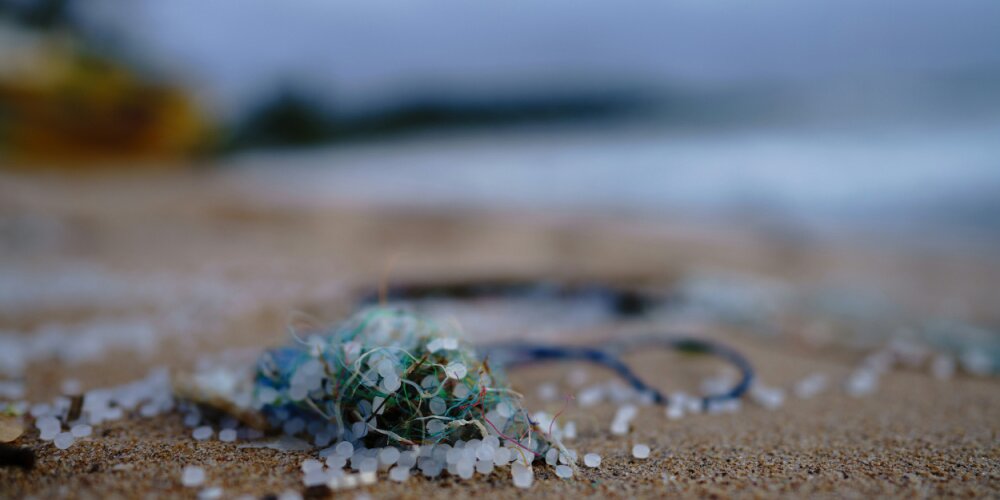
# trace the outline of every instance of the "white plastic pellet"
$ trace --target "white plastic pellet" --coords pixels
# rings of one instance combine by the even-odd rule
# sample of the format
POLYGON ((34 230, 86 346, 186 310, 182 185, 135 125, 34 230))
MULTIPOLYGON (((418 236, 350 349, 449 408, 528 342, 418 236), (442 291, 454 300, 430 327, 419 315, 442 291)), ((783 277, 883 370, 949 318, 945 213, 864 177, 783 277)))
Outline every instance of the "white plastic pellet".
POLYGON ((205 479, 205 472, 201 467, 195 466, 186 466, 183 470, 181 480, 182 485, 186 487, 195 487, 201 485, 205 479))
POLYGON ((330 480, 328 474, 321 468, 317 469, 311 469, 305 472, 302 480, 305 487, 308 487, 321 485, 326 483, 330 480))
POLYGON ((72 435, 77 438, 81 438, 85 437, 90 436, 92 432, 92 428, 90 425, 82 424, 78 424, 73 426, 71 430, 72 435))
POLYGON ((401 386, 401 380, 399 376, 394 373, 382 379, 381 385, 382 389, 386 392, 391 394, 396 392, 401 386))
POLYGON ((428 434, 433 435, 437 434, 443 431, 446 425, 441 420, 433 419, 427 422, 426 427, 428 434))
POLYGON ((569 440, 577 438, 577 429, 575 421, 570 421, 566 423, 563 429, 562 438, 569 440))
POLYGON ((557 465, 559 452, 556 448, 550 448, 545 455, 545 460, 548 465, 553 466, 557 465))
POLYGON ((366 458, 361 461, 358 467, 358 471, 362 473, 367 472, 375 473, 378 469, 378 463, 377 459, 373 458, 366 458))
POLYGON ((872 393, 876 390, 878 382, 878 375, 873 371, 866 369, 860 369, 851 374, 846 382, 845 387, 846 392, 851 396, 856 397, 866 396, 872 393))
POLYGON ((234 429, 224 429, 220 431, 218 436, 220 441, 225 442, 234 442, 237 438, 237 431, 234 429))
POLYGON ((223 489, 220 487, 211 487, 203 490, 199 492, 198 496, 199 500, 212 500, 220 498, 223 496, 223 489))
POLYGON ((681 419, 684 415, 684 410, 682 405, 678 404, 670 404, 665 411, 666 417, 670 420, 677 420, 681 419))
POLYGON ((519 463, 514 463, 511 468, 512 478, 515 486, 519 488, 530 488, 533 482, 534 476, 531 468, 519 463))
POLYGON ((440 415, 444 414, 447 410, 447 406, 444 400, 438 397, 434 397, 429 403, 429 408, 432 413, 436 415, 440 415))
POLYGON ((494 468, 494 462, 491 460, 480 460, 476 462, 475 468, 476 472, 486 475, 490 474, 494 468))
POLYGON ((397 466, 392 468, 389 472, 389 476, 390 480, 400 482, 405 482, 409 478, 410 474, 410 469, 401 466, 397 466))
POLYGON ((648 445, 642 444, 635 444, 632 449, 632 454, 634 458, 640 459, 644 459, 648 458, 650 454, 650 449, 648 445))
POLYGON ((206 440, 210 438, 213 434, 213 429, 209 426, 200 426, 195 429, 192 434, 193 438, 200 441, 206 440))
POLYGON ((510 462, 511 452, 509 448, 502 447, 497 449, 494 453, 494 464, 500 466, 505 465, 510 462))
POLYGON ((338 454, 334 454, 327 457, 326 461, 326 465, 332 469, 343 469, 347 462, 347 458, 338 454))
POLYGON ((794 389, 793 389, 796 396, 801 399, 809 399, 824 391, 827 385, 827 377, 821 373, 814 373, 804 378, 795 384, 794 389))
POLYGON ((59 449, 64 450, 68 448, 73 444, 74 440, 74 436, 69 432, 61 432, 55 436, 53 440, 55 445, 59 449))
POLYGON ((600 466, 601 462, 601 457, 597 454, 593 453, 589 453, 584 456, 584 464, 589 467, 596 468, 600 466))
POLYGON ((378 454, 378 458, 379 462, 383 465, 388 466, 396 464, 400 457, 400 452, 397 448, 389 446, 382 449, 378 454))
POLYGON ((629 426, 626 421, 618 420, 613 420, 610 430, 613 435, 620 436, 628 434, 629 426))
POLYGON ((53 435, 61 431, 61 422, 57 418, 48 416, 37 419, 35 426, 42 432, 48 431, 53 435))
POLYGON ((322 471, 324 466, 322 462, 314 459, 306 459, 301 463, 300 467, 303 472, 308 473, 311 471, 318 470, 322 471))
POLYGON ((628 422, 635 418, 638 412, 638 408, 634 405, 623 405, 617 409, 616 414, 614 418, 616 420, 622 420, 628 422))
POLYGON ((456 465, 456 469, 458 473, 458 476, 464 480, 470 479, 474 475, 475 469, 475 465, 473 461, 464 459, 457 464, 456 465))
POLYGON ((784 403, 785 395, 784 391, 780 388, 768 387, 760 385, 755 385, 750 392, 751 399, 757 404, 766 409, 771 410, 777 409, 784 403))
POLYGON ((348 441, 342 441, 335 446, 335 454, 345 457, 351 457, 354 451, 354 447, 352 443, 348 441))
POLYGON ((463 379, 467 374, 467 369, 465 365, 461 362, 455 361, 446 366, 445 371, 446 375, 450 378, 457 379, 463 379))
POLYGON ((573 476, 573 472, 572 468, 567 465, 560 465, 556 467, 555 472, 556 476, 564 479, 568 479, 573 476))

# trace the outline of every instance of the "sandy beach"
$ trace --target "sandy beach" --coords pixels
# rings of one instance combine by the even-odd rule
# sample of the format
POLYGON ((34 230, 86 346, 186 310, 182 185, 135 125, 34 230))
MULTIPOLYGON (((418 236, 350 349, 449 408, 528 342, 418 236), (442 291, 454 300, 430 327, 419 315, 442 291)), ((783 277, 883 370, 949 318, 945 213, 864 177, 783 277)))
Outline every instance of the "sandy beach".
MULTIPOLYGON (((40 402, 59 395, 62 380, 77 379, 85 390, 133 381, 159 365, 177 372, 195 367, 199 358, 234 349, 259 349, 283 343, 290 312, 299 311, 333 322, 352 310, 356 291, 372 289, 387 275, 391 281, 510 276, 526 279, 638 280, 667 286, 694 269, 727 269, 808 285, 832 277, 866 277, 878 270, 878 284, 909 309, 934 313, 932 293, 947 293, 964 304, 970 317, 995 322, 1000 267, 989 252, 899 252, 852 241, 779 238, 755 228, 662 221, 588 219, 548 214, 434 213, 349 207, 313 209, 256 202, 243 189, 223 179, 193 181, 187 174, 160 178, 153 189, 142 179, 68 182, 0 178, 0 214, 4 222, 0 260, 5 282, 0 328, 9 339, 23 339, 59 325, 63 333, 76 326, 144 320, 151 333, 141 339, 102 341, 107 350, 70 361, 29 359, 24 374, 27 401, 40 402), (54 284, 59 277, 75 277, 83 293, 59 295, 54 284), (194 310, 182 322, 168 313, 194 310)), ((580 432, 571 447, 603 456, 599 469, 583 467, 572 480, 558 479, 548 467, 538 467, 530 490, 515 489, 506 467, 470 480, 413 478, 401 485, 382 476, 374 485, 336 492, 337 496, 385 498, 490 497, 882 497, 1000 497, 1000 381, 959 373, 949 380, 938 380, 923 369, 899 368, 882 377, 875 394, 856 398, 845 394, 840 385, 867 352, 838 345, 812 345, 793 335, 764 336, 718 327, 705 334, 741 349, 768 384, 788 390, 804 376, 821 371, 831 379, 827 390, 807 400, 790 395, 780 408, 769 410, 747 402, 739 413, 667 419, 662 407, 642 407, 628 436, 614 437, 607 431, 616 406, 608 402, 585 408, 572 403, 561 418, 576 421, 580 432), (651 446, 649 459, 634 459, 630 450, 638 442, 651 446)), ((203 466, 207 485, 223 487, 225 499, 247 494, 258 498, 303 489, 300 462, 316 453, 238 447, 240 443, 194 440, 178 413, 145 418, 136 415, 94 427, 94 434, 60 451, 31 428, 13 444, 32 448, 38 460, 34 470, 0 469, 0 498, 195 497, 200 489, 180 485, 184 465, 203 466)), ((664 352, 644 352, 628 359, 642 376, 663 390, 692 389, 717 365, 664 352)), ((573 394, 570 374, 584 365, 558 364, 514 370, 509 377, 531 410, 559 411, 562 402, 540 400, 535 389, 545 382, 557 383, 561 393, 573 394)), ((563 331, 551 337, 573 342, 626 334, 611 324, 583 332, 563 331)), ((586 367, 588 383, 612 377, 601 369, 586 367)))

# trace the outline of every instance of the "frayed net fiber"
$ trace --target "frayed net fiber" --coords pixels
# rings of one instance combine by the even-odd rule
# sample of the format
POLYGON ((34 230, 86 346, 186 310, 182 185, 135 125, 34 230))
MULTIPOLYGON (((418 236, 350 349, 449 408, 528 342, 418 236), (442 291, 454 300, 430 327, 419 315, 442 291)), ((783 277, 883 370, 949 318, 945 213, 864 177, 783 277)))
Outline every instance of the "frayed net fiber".
POLYGON ((491 369, 487 360, 480 359, 470 345, 460 339, 455 328, 447 328, 407 311, 383 307, 375 307, 361 311, 328 332, 295 339, 293 345, 268 351, 258 361, 254 391, 255 404, 276 427, 295 417, 311 424, 319 420, 340 440, 365 442, 369 446, 449 443, 492 436, 533 452, 550 445, 520 404, 520 396, 512 390, 502 375, 491 369))

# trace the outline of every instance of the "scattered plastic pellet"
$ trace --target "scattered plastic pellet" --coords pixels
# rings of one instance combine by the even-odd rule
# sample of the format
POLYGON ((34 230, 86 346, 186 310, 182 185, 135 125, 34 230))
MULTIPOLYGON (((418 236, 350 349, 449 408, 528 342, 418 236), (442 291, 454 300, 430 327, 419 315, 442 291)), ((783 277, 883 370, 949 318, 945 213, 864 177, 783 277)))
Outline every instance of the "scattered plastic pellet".
POLYGON ((457 361, 451 363, 445 367, 445 371, 446 375, 450 378, 456 379, 460 379, 464 378, 467 374, 467 370, 466 366, 462 363, 457 361))
POLYGON ((71 433, 74 437, 79 438, 90 436, 92 432, 92 428, 90 425, 82 424, 77 424, 71 428, 71 433))
POLYGON ((872 393, 877 389, 878 377, 877 373, 869 369, 862 368, 851 374, 845 384, 845 389, 848 394, 853 397, 860 397, 868 395, 872 393))
POLYGON ((183 470, 181 480, 182 485, 186 487, 193 487, 201 485, 205 479, 205 472, 201 467, 195 466, 186 466, 183 470))
POLYGON ((568 479, 573 476, 573 472, 572 468, 566 465, 558 465, 555 469, 556 476, 564 479, 568 479))
POLYGON ((599 467, 601 463, 601 459, 600 455, 593 453, 589 453, 584 456, 584 464, 589 467, 594 468, 599 467))
POLYGON ((784 403, 785 395, 784 391, 779 388, 769 387, 757 384, 751 388, 750 395, 751 399, 757 404, 766 409, 771 410, 777 409, 784 403))
POLYGON ((72 445, 74 441, 74 437, 72 433, 68 432, 61 432, 55 436, 53 440, 55 445, 59 449, 64 450, 68 448, 72 445))
POLYGON ((220 498, 223 496, 223 489, 220 487, 212 487, 202 490, 198 495, 199 500, 212 500, 220 498))
POLYGON ((382 449, 378 454, 378 461, 383 465, 388 466, 396 464, 400 457, 400 451, 394 447, 390 446, 382 449))
POLYGON ((684 410, 681 404, 672 403, 666 407, 665 413, 666 417, 670 420, 677 420, 681 419, 684 415, 684 410))
POLYGON ((213 429, 209 426, 200 426, 195 429, 192 433, 193 438, 200 441, 206 440, 210 438, 214 433, 213 429))
POLYGON ((351 457, 354 451, 354 447, 352 443, 347 441, 342 441, 335 446, 335 450, 336 454, 345 457, 351 457))
POLYGON ((234 429, 224 429, 219 432, 219 440, 223 442, 232 442, 236 441, 237 437, 237 431, 234 429))
POLYGON ((562 436, 563 439, 571 440, 577 438, 577 429, 576 425, 574 421, 570 421, 566 423, 563 429, 562 436))
POLYGON ((53 435, 61 431, 61 423, 56 417, 46 416, 36 420, 35 426, 43 433, 47 431, 53 435))
POLYGON ((375 473, 378 469, 378 461, 374 458, 364 458, 358 466, 358 471, 362 473, 368 472, 375 473))
POLYGON ((363 485, 369 485, 377 483, 377 476, 376 471, 363 471, 358 474, 358 481, 363 485))
POLYGON ((305 472, 302 479, 303 483, 306 487, 317 486, 326 484, 330 479, 326 472, 321 467, 318 469, 310 469, 305 472))
POLYGON ((410 469, 401 466, 397 466, 392 468, 389 472, 389 476, 390 480, 400 482, 405 482, 409 478, 410 474, 410 469))
POLYGON ((648 458, 650 454, 650 449, 648 445, 642 444, 635 444, 632 449, 632 454, 634 458, 640 459, 644 459, 648 458))
POLYGON ((551 448, 545 453, 545 460, 548 465, 553 466, 557 465, 558 461, 558 457, 559 453, 557 449, 551 448))
POLYGON ((804 378, 795 384, 794 388, 794 392, 797 397, 801 399, 809 399, 824 391, 827 385, 827 377, 823 374, 819 373, 815 373, 804 378))
POLYGON ((534 476, 531 468, 519 463, 514 463, 511 467, 512 478, 515 486, 519 488, 530 488, 533 482, 534 476))
POLYGON ((302 471, 306 473, 317 470, 322 471, 324 466, 322 462, 314 459, 307 459, 302 462, 300 466, 302 471))
POLYGON ((476 472, 484 475, 488 475, 493 471, 494 467, 494 463, 491 458, 491 460, 480 460, 476 462, 475 468, 476 472))
POLYGON ((438 397, 434 397, 429 403, 429 408, 433 414, 438 415, 444 414, 447 410, 447 406, 444 400, 438 397))

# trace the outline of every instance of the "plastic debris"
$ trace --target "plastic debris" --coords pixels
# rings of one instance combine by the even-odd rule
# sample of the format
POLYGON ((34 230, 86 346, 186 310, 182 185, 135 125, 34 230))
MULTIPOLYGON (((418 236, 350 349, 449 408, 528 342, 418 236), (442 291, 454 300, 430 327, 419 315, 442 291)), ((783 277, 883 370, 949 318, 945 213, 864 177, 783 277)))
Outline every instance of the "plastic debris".
POLYGON ((519 488, 530 488, 534 479, 534 475, 532 469, 519 463, 516 463, 511 466, 511 472, 514 485, 519 488))
POLYGON ((201 441, 209 439, 214 433, 213 429, 209 426, 202 426, 195 429, 192 433, 193 438, 196 440, 201 441))
POLYGON ((225 442, 232 442, 236 441, 237 437, 237 431, 234 429, 224 429, 220 431, 218 436, 220 441, 225 442))
POLYGON ((199 500, 212 500, 217 499, 222 497, 224 492, 221 487, 212 487, 202 490, 198 495, 199 500))
POLYGON ((815 373, 804 378, 795 384, 794 388, 794 392, 797 397, 801 399, 808 399, 814 397, 825 389, 827 385, 827 377, 823 374, 819 373, 815 373))
POLYGON ((650 449, 648 445, 642 444, 635 444, 632 449, 632 454, 634 458, 641 459, 645 459, 649 457, 650 453, 650 449))
POLYGON ((566 465, 560 465, 556 467, 555 472, 556 476, 565 479, 570 479, 573 475, 573 469, 566 465))
POLYGON ((770 410, 774 410, 780 407, 784 403, 785 397, 785 391, 779 388, 766 386, 760 383, 755 383, 749 392, 749 396, 755 403, 764 408, 770 410))
POLYGON ((627 434, 629 430, 629 424, 634 419, 637 414, 638 410, 635 405, 625 405, 618 408, 612 422, 611 429, 611 433, 615 435, 620 436, 627 434))
POLYGON ((877 389, 878 379, 878 375, 875 371, 865 368, 861 368, 851 374, 845 383, 845 389, 848 394, 853 397, 860 397, 868 395, 872 393, 877 389))
POLYGON ((587 467, 596 468, 600 466, 602 460, 599 454, 593 453, 589 453, 584 456, 584 463, 587 467))
MULTIPOLYGON (((471 459, 460 469, 464 474, 475 468, 477 460, 492 463, 501 438, 507 442, 510 436, 533 436, 526 452, 533 454, 550 448, 550 439, 540 429, 536 429, 502 376, 481 361, 469 345, 460 341, 453 332, 408 312, 389 308, 377 307, 362 311, 336 327, 327 335, 305 335, 306 339, 291 346, 266 352, 258 361, 252 400, 254 407, 265 415, 272 427, 280 427, 287 435, 322 434, 326 442, 337 440, 337 452, 366 436, 378 436, 374 444, 393 447, 374 459, 386 469, 400 458, 399 447, 417 444, 451 444, 464 439, 494 439, 495 445, 471 450, 471 459)), ((363 459, 356 461, 359 466, 367 462, 363 459)), ((374 443, 366 437, 368 447, 374 443)))
POLYGON ((195 487, 201 485, 204 481, 206 476, 204 470, 200 466, 185 466, 182 472, 181 481, 182 485, 186 487, 195 487))
POLYGON ((71 430, 71 434, 76 438, 81 438, 90 436, 92 433, 92 426, 85 424, 78 424, 73 426, 71 430))
POLYGON ((69 448, 73 444, 75 437, 69 432, 61 432, 55 436, 53 440, 55 446, 59 449, 64 450, 69 448))
POLYGON ((404 482, 409 479, 410 473, 410 469, 405 467, 397 466, 390 469, 389 476, 390 480, 400 482, 404 482))

